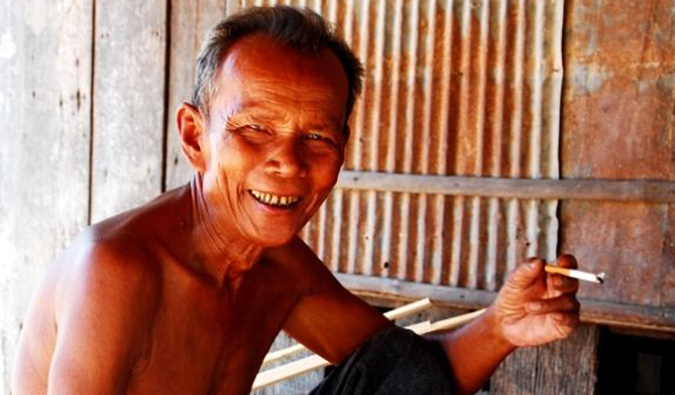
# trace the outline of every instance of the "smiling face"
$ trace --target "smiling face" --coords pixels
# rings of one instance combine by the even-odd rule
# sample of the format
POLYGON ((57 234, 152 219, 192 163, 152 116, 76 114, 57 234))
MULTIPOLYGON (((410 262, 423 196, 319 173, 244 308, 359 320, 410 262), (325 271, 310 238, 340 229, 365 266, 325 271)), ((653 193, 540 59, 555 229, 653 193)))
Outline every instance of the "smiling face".
POLYGON ((258 34, 243 38, 230 48, 220 71, 218 93, 211 102, 206 130, 200 137, 204 166, 202 171, 204 194, 211 210, 220 218, 220 222, 248 240, 266 246, 279 245, 288 242, 314 214, 332 189, 343 161, 345 140, 344 131, 344 117, 348 88, 347 78, 337 57, 327 48, 314 55, 281 46, 267 36, 258 34))

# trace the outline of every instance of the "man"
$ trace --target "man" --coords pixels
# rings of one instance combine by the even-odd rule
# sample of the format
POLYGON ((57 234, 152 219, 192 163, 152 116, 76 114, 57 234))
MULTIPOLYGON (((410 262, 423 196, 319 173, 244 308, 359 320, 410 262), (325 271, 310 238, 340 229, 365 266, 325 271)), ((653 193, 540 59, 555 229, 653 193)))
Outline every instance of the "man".
MULTIPOLYGON (((190 184, 164 194, 148 204, 92 226, 81 235, 57 259, 34 297, 23 329, 13 376, 14 394, 206 394, 247 394, 272 340, 282 329, 328 360, 341 366, 316 392, 320 393, 402 393, 444 393, 452 386, 459 393, 476 392, 504 357, 517 347, 538 345, 567 336, 578 323, 577 281, 544 274, 542 260, 530 260, 515 271, 487 313, 458 332, 438 335, 434 344, 395 328, 380 314, 344 289, 296 234, 319 207, 335 184, 349 133, 347 121, 360 85, 361 67, 346 45, 332 34, 321 18, 312 12, 280 7, 249 10, 220 23, 212 32, 198 60, 198 77, 192 104, 182 104, 176 120, 185 156, 196 171, 190 184)), ((576 266, 573 257, 561 257, 559 265, 576 266)))

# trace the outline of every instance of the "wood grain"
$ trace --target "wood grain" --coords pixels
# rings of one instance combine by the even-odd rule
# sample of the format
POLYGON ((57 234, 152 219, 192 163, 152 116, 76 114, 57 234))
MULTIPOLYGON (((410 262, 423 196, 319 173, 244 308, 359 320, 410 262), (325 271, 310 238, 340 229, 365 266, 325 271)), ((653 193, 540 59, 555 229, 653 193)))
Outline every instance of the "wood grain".
POLYGON ((8 394, 11 367, 20 330, 31 297, 54 257, 74 235, 87 225, 88 202, 91 90, 92 0, 75 1, 66 0, 44 1, 0 1, 0 245, 0 393, 8 394))
POLYGON ((199 51, 208 31, 220 21, 225 15, 225 2, 220 0, 173 1, 171 11, 171 43, 169 51, 169 69, 168 104, 166 126, 167 142, 166 181, 167 190, 176 187, 188 182, 194 172, 183 156, 176 128, 176 112, 181 103, 190 101, 195 78, 195 66, 199 51))
POLYGON ((149 0, 132 2, 102 1, 96 4, 94 63, 93 147, 92 202, 92 222, 98 221, 143 203, 158 195, 161 191, 163 144, 163 122, 165 117, 164 98, 167 2, 163 0, 149 0))
POLYGON ((575 394, 593 394, 597 377, 597 350, 599 329, 595 326, 581 326, 569 339, 540 347, 518 349, 506 359, 493 375, 490 382, 490 394, 540 394, 544 395, 575 394))
POLYGON ((531 199, 599 200, 608 201, 630 201, 675 203, 675 182, 664 180, 640 180, 572 179, 535 179, 513 178, 448 176, 420 175, 368 172, 342 171, 336 186, 347 189, 451 195, 531 199))

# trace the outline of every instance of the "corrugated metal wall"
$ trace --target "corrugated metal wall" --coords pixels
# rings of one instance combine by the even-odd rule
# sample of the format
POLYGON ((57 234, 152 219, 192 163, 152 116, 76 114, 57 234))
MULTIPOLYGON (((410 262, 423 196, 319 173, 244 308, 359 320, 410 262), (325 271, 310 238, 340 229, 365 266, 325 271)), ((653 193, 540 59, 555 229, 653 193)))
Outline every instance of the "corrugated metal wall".
MULTIPOLYGON (((352 133, 344 169, 359 172, 379 172, 415 175, 423 174, 523 178, 559 178, 559 136, 562 71, 562 29, 564 1, 377 0, 353 1, 241 1, 238 6, 285 4, 307 6, 328 17, 366 66, 365 88, 352 119, 352 133)), ((557 201, 522 200, 367 190, 361 191, 337 188, 302 235, 333 271, 474 289, 497 290, 507 272, 526 255, 541 255, 553 260, 556 252, 558 225, 556 215, 557 201)))
MULTIPOLYGON (((672 113, 674 56, 672 28, 673 0, 633 1, 495 0, 490 1, 338 0, 291 2, 318 10, 339 26, 369 69, 363 99, 355 114, 348 160, 339 187, 303 235, 335 271, 365 275, 340 275, 340 279, 363 279, 368 288, 408 297, 429 296, 445 302, 489 303, 504 275, 522 256, 536 253, 552 259, 557 245, 556 201, 528 200, 531 196, 601 200, 562 203, 563 247, 579 256, 588 270, 606 270, 613 280, 602 287, 581 286, 582 316, 595 322, 674 331, 675 315, 673 307, 675 198, 672 113), (565 107, 562 147, 565 180, 537 181, 559 178, 559 113, 565 107), (426 174, 441 178, 440 188, 418 188, 426 174), (454 188, 455 175, 469 175, 474 188, 454 188), (565 104, 561 103, 561 51, 566 61, 565 104), (493 191, 474 198, 484 184, 493 191), (377 179, 397 183, 397 188, 385 187, 377 179), (631 204, 613 203, 619 195, 631 204)), ((51 261, 78 232, 93 221, 140 204, 167 189, 185 183, 193 173, 182 157, 175 130, 175 108, 189 96, 194 75, 194 61, 205 32, 228 12, 250 3, 237 0, 165 0, 116 2, 89 0, 0 0, 0 6, 0 110, 0 140, 0 392, 8 392, 11 363, 28 302, 51 261)), ((518 392, 559 392, 550 382, 559 376, 573 384, 569 374, 559 375, 558 366, 573 366, 579 352, 566 341, 550 347, 517 351, 525 363, 515 364, 512 356, 497 373, 491 391, 499 394, 506 380, 520 386, 518 392)), ((305 393, 311 380, 272 389, 267 393, 305 393)), ((596 344, 592 332, 576 343, 587 351, 596 344)))

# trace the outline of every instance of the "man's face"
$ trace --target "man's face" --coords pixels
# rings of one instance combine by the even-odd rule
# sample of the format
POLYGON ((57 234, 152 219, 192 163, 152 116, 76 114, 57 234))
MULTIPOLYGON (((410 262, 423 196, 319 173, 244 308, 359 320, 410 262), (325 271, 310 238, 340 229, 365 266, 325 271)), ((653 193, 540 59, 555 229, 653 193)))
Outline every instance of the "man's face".
POLYGON ((251 35, 240 40, 230 48, 220 71, 218 93, 211 103, 209 121, 204 139, 206 166, 204 177, 204 188, 211 210, 217 210, 225 225, 250 240, 266 246, 280 245, 289 241, 313 215, 332 189, 343 161, 345 140, 343 126, 348 85, 346 76, 340 63, 333 53, 326 49, 316 54, 305 54, 283 47, 265 35, 251 35))

